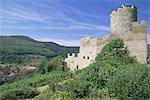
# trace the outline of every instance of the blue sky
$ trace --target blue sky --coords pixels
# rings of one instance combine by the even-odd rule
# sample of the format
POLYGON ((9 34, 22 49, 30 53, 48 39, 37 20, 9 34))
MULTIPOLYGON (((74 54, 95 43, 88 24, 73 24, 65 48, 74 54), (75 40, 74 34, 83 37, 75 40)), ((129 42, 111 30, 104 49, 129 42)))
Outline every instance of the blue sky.
MULTIPOLYGON (((109 34, 109 15, 112 10, 117 8, 121 6, 122 4, 127 5, 136 5, 138 8, 138 20, 146 20, 148 25, 148 32, 150 33, 150 0, 0 0, 0 34, 3 35, 23 35, 28 36, 34 39, 42 41, 50 41, 58 43, 62 45, 73 46, 79 45, 80 39, 82 37, 89 36, 94 37, 98 37, 96 36, 102 37, 108 34, 109 34)), ((150 35, 149 33, 148 36, 149 45, 150 43, 150 35)))

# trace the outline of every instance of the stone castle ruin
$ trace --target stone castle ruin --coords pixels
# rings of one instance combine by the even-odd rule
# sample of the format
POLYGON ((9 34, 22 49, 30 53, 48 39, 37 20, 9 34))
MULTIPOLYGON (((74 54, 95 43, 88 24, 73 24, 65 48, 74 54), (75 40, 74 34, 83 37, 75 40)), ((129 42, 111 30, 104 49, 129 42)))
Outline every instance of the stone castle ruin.
POLYGON ((97 54, 101 52, 101 50, 103 47, 109 40, 117 37, 123 39, 126 46, 127 46, 131 56, 136 56, 137 60, 141 63, 145 63, 148 61, 146 61, 148 56, 147 49, 147 25, 145 21, 141 21, 140 24, 137 20, 137 7, 135 6, 126 6, 122 5, 122 7, 112 11, 110 15, 110 33, 109 35, 102 38, 93 38, 89 37, 81 38, 80 45, 80 49, 78 54, 76 56, 74 53, 70 54, 68 54, 68 56, 65 60, 65 61, 70 69, 72 71, 85 68, 86 67, 93 63, 97 54))

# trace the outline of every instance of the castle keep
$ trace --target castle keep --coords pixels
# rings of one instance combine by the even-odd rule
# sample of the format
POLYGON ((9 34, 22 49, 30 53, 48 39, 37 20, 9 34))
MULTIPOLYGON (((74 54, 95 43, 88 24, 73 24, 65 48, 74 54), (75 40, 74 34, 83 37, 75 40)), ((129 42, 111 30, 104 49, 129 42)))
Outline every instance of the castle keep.
POLYGON ((85 68, 86 67, 92 63, 93 63, 97 54, 101 52, 101 50, 103 47, 109 40, 117 37, 123 39, 126 46, 127 46, 131 56, 136 56, 137 60, 141 63, 146 63, 147 57, 148 56, 147 51, 147 25, 145 21, 138 22, 137 17, 137 7, 133 6, 126 6, 122 5, 122 7, 112 11, 110 15, 110 33, 109 35, 102 38, 91 38, 89 37, 81 38, 80 45, 80 49, 78 54, 76 56, 74 53, 70 54, 68 54, 68 56, 65 60, 65 61, 67 64, 67 65, 72 71, 85 68))

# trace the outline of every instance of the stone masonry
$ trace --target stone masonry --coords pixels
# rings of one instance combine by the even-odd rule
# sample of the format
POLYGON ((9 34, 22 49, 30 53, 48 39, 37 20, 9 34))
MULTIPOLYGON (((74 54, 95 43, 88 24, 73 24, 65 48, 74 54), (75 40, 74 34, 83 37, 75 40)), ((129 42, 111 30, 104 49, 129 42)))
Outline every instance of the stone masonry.
POLYGON ((95 61, 95 57, 96 57, 98 53, 100 53, 102 48, 109 40, 117 37, 123 39, 126 46, 127 46, 131 56, 136 56, 137 60, 141 63, 145 63, 148 61, 146 61, 148 56, 147 49, 147 25, 145 21, 141 21, 140 24, 137 20, 137 7, 133 6, 126 6, 122 5, 121 7, 117 9, 112 11, 110 15, 110 33, 109 35, 102 38, 93 38, 89 37, 81 38, 80 45, 80 49, 78 54, 76 56, 74 53, 70 54, 68 54, 68 56, 65 60, 66 64, 67 62, 68 69, 69 67, 71 71, 76 71, 74 70, 82 69, 88 66, 95 61))

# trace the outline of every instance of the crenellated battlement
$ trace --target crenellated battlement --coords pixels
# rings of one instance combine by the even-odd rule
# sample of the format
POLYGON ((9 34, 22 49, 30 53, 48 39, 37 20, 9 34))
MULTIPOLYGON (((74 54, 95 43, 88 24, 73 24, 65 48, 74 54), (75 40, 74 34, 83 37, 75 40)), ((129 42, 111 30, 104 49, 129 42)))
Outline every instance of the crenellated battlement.
POLYGON ((96 46, 96 40, 97 42, 96 38, 86 37, 85 38, 81 38, 80 45, 81 46, 85 47, 86 46, 96 46))
POLYGON ((105 44, 107 41, 108 43, 109 38, 110 40, 111 35, 110 33, 110 35, 100 38, 97 39, 97 46, 99 46, 105 44))
POLYGON ((113 14, 115 14, 123 11, 136 10, 138 8, 136 6, 132 5, 128 5, 126 6, 122 5, 122 6, 116 9, 111 11, 110 16, 113 14))

